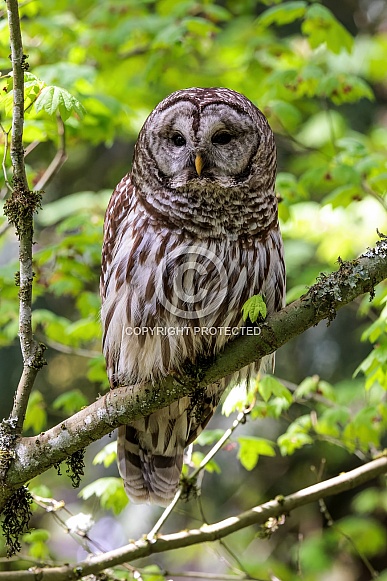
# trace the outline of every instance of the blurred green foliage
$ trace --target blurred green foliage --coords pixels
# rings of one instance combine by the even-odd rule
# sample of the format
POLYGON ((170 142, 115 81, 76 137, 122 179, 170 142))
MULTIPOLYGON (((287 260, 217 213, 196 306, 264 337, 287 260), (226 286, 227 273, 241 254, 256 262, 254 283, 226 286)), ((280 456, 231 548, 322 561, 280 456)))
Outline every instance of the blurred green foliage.
MULTIPOLYGON (((28 177, 32 186, 38 185, 57 150, 70 159, 47 188, 36 222, 34 309, 34 331, 50 348, 50 362, 30 400, 24 430, 34 434, 66 415, 74 413, 108 387, 100 345, 98 282, 104 210, 115 182, 109 181, 115 157, 107 157, 106 181, 96 185, 92 173, 98 174, 98 152, 118 151, 117 172, 130 170, 130 151, 146 115, 169 92, 188 86, 226 86, 244 93, 263 110, 276 134, 279 156, 277 187, 288 274, 288 302, 300 296, 321 271, 330 272, 338 258, 352 259, 377 240, 376 230, 387 232, 386 206, 387 172, 387 85, 385 75, 387 57, 386 12, 373 24, 363 6, 378 8, 373 0, 356 4, 357 25, 345 5, 328 8, 322 1, 233 0, 107 0, 101 3, 88 0, 37 0, 20 4, 25 52, 28 56, 29 70, 25 75, 26 99, 25 145, 28 177), (83 173, 91 188, 75 189, 83 173)), ((368 356, 350 367, 353 374, 330 383, 327 363, 327 378, 305 372, 296 383, 265 376, 248 397, 252 409, 246 431, 234 436, 207 468, 200 517, 219 518, 267 499, 267 494, 284 494, 377 455, 386 445, 387 338, 386 285, 380 285, 371 304, 367 297, 355 304, 363 342, 370 344, 368 356), (237 478, 242 491, 239 496, 231 486, 237 478)), ((371 578, 377 569, 387 579, 386 536, 387 493, 376 483, 338 506, 332 518, 324 507, 311 507, 263 541, 250 530, 236 534, 232 551, 238 555, 237 569, 243 566, 253 578, 315 581, 346 578, 360 581, 371 578)), ((0 216, 0 346, 17 345, 18 290, 14 283, 17 267, 14 235, 0 216)), ((10 178, 9 142, 12 108, 12 77, 10 73, 8 32, 5 17, 0 24, 0 110, 3 169, 0 184, 4 198, 10 178)), ((128 504, 121 480, 110 474, 90 480, 80 493, 84 501, 97 498, 101 507, 118 515, 128 504)), ((53 552, 46 522, 25 538, 25 555, 43 564, 53 552)), ((219 419, 220 425, 201 434, 190 461, 196 467, 228 424, 219 419)), ((223 405, 226 415, 246 405, 243 389, 232 391, 223 405)), ((95 456, 95 463, 112 471, 115 459, 114 444, 110 443, 95 456)), ((189 548, 184 559, 165 557, 169 568, 186 570, 186 562, 197 559, 199 549, 189 548)), ((162 568, 152 565, 141 570, 144 579, 165 579, 162 568)), ((35 481, 35 494, 57 496, 60 492, 43 488, 46 475, 35 481)), ((260 316, 264 305, 254 300, 247 315, 260 316)), ((202 557, 203 568, 211 568, 214 559, 202 557)), ((235 570, 224 563, 222 571, 235 570)), ((89 510, 99 511, 94 501, 89 510)))

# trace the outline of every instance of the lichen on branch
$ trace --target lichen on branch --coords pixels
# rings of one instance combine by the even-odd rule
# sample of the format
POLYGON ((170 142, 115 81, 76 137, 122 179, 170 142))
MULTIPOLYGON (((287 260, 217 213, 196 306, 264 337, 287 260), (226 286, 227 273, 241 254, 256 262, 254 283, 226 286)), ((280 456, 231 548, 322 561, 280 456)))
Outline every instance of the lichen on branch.
POLYGON ((41 208, 42 193, 28 190, 26 191, 21 183, 14 179, 13 180, 13 190, 11 196, 4 202, 4 213, 10 224, 14 226, 19 240, 23 237, 26 236, 30 237, 33 233, 33 217, 36 211, 41 208))
POLYGON ((32 513, 31 506, 33 500, 31 495, 26 487, 22 486, 21 488, 17 489, 8 501, 3 512, 3 519, 2 526, 7 548, 7 556, 9 557, 20 551, 21 547, 20 540, 20 536, 27 530, 30 518, 32 513))

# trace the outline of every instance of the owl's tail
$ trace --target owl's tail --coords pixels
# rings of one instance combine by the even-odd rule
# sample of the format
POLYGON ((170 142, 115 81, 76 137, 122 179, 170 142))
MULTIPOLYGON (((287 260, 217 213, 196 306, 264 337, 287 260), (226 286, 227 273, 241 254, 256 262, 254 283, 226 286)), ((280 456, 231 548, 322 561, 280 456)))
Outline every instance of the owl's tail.
POLYGON ((190 421, 188 411, 189 402, 188 398, 183 398, 169 406, 155 412, 149 416, 136 421, 127 426, 121 426, 118 431, 117 451, 119 472, 124 481, 125 489, 131 501, 135 503, 149 503, 167 506, 172 500, 177 490, 183 463, 183 456, 190 428, 190 421))

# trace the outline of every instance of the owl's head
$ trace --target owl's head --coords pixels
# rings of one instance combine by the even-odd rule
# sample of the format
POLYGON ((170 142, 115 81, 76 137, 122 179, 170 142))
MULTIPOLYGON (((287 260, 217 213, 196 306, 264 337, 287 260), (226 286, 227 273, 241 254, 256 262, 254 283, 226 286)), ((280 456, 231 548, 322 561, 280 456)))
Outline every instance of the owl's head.
POLYGON ((172 93, 155 108, 147 119, 139 135, 133 160, 132 181, 140 198, 148 213, 154 215, 159 222, 185 230, 189 229, 199 235, 212 235, 251 233, 259 231, 276 220, 277 208, 274 191, 276 168, 276 152, 273 134, 263 113, 241 94, 226 88, 191 88, 172 93))
POLYGON ((194 88, 178 91, 170 95, 155 108, 146 121, 141 131, 138 142, 141 149, 145 147, 159 177, 165 186, 171 188, 207 188, 215 183, 223 189, 243 184, 254 178, 266 181, 270 175, 271 186, 275 175, 275 150, 273 134, 264 115, 246 97, 232 90, 223 88, 194 88))

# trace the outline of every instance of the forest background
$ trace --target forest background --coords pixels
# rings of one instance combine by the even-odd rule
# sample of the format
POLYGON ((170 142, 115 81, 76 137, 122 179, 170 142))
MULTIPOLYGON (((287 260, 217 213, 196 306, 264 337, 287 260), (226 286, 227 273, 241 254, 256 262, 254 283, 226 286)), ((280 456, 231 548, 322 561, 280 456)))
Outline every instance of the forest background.
MULTIPOLYGON (((315 282, 339 267, 338 260, 352 260, 372 246, 387 229, 386 209, 387 167, 387 5, 381 0, 309 1, 132 1, 28 0, 19 4, 26 66, 24 143, 27 175, 31 189, 44 190, 41 208, 35 218, 33 321, 36 337, 47 346, 46 363, 37 376, 24 423, 24 435, 32 436, 50 428, 105 393, 108 387, 100 347, 101 336, 98 287, 104 210, 115 184, 129 171, 138 130, 153 107, 171 91, 190 86, 226 86, 243 93, 264 111, 275 133, 279 156, 277 186, 288 277, 288 303, 298 298, 315 282)), ((286 344, 277 354, 276 379, 266 378, 257 386, 255 408, 201 473, 199 498, 180 502, 162 532, 190 529, 237 514, 253 506, 360 466, 381 453, 386 443, 387 407, 386 285, 378 285, 371 303, 369 295, 356 298, 327 326, 326 320, 286 344)), ((387 579, 387 494, 382 477, 332 498, 303 506, 286 518, 272 520, 263 527, 246 527, 223 541, 160 554, 110 572, 110 577, 159 581, 163 579, 267 579, 319 581, 387 579)), ((59 477, 55 468, 33 479, 28 486, 35 500, 30 532, 22 537, 22 548, 16 557, 0 559, 0 573, 81 561, 91 552, 106 552, 150 531, 162 509, 128 505, 115 467, 113 433, 87 447, 80 490, 73 489, 64 464, 59 477)), ((23 366, 18 339, 17 237, 5 217, 0 217, 0 415, 7 418, 23 366)), ((0 25, 1 98, 2 198, 8 200, 12 173, 9 152, 13 96, 7 14, 3 9, 0 25)), ((237 408, 243 409, 242 396, 236 389, 195 446, 191 464, 197 467, 206 452, 233 422, 237 408)))

